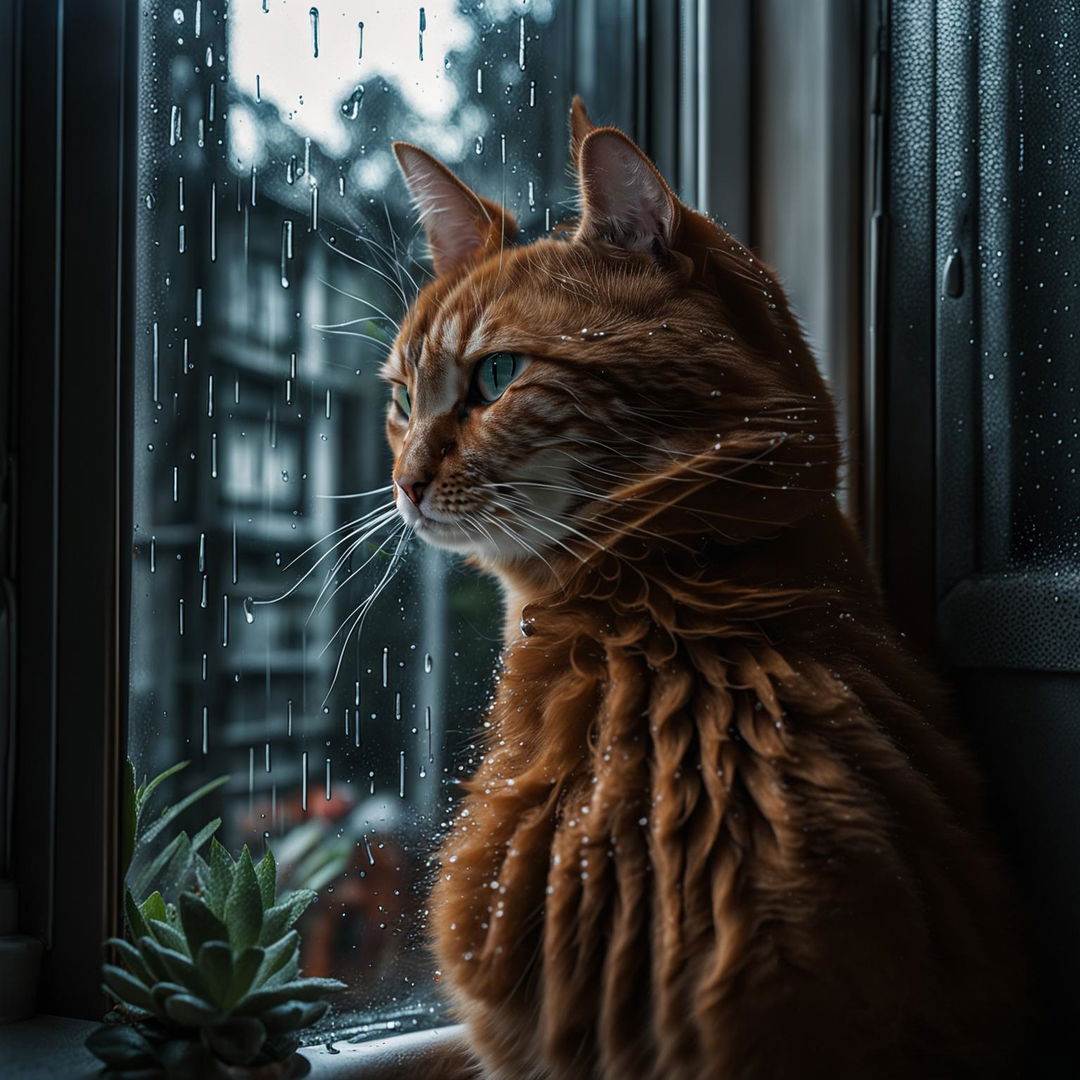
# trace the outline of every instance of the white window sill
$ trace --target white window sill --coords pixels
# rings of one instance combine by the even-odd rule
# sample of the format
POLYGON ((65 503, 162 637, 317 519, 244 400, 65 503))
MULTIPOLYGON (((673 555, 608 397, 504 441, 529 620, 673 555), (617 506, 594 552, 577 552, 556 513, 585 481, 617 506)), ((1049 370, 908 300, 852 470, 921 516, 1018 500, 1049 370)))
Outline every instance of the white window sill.
MULTIPOLYGON (((83 1046, 84 1039, 96 1025, 90 1022, 46 1015, 39 1015, 28 1020, 0 1026, 0 1074, 7 1080, 95 1080, 102 1066, 83 1046)), ((336 1043, 331 1052, 323 1045, 301 1050, 312 1064, 309 1080, 388 1080, 410 1076, 423 1069, 426 1058, 437 1049, 460 1038, 461 1027, 446 1027, 423 1032, 413 1032, 360 1044, 336 1043)))

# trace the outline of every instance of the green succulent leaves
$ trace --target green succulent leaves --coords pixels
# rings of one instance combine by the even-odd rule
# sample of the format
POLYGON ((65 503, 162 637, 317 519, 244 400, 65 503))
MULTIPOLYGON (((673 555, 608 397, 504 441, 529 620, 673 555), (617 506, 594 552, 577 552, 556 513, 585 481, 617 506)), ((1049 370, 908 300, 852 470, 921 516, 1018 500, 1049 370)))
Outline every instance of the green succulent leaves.
POLYGON ((155 892, 138 905, 129 891, 126 897, 126 916, 133 942, 109 940, 121 965, 106 964, 103 969, 104 987, 130 1017, 145 1026, 139 1031, 112 1025, 98 1030, 86 1043, 115 1076, 203 1076, 169 1063, 177 1054, 206 1070, 206 1057, 178 1050, 176 1043, 197 1040, 212 1059, 229 1066, 285 1060, 299 1044, 292 1034, 320 1019, 329 1008, 327 996, 345 987, 340 981, 299 977, 299 934, 291 928, 316 895, 305 889, 277 899, 275 861, 269 850, 256 865, 246 847, 235 861, 221 844, 211 839, 208 859, 195 855, 198 892, 182 892, 175 907, 155 892))

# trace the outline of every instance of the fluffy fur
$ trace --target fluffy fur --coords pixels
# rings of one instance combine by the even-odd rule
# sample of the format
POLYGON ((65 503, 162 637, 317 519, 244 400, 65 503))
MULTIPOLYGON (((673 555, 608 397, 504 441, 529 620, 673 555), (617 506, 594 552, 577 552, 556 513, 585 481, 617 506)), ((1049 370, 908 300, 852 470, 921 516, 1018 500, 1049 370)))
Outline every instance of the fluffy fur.
POLYGON ((392 405, 388 422, 401 512, 426 540, 464 552, 505 584, 507 643, 482 758, 443 845, 430 909, 433 946, 469 1040, 442 1064, 446 1074, 507 1078, 667 1078, 743 1080, 995 1076, 1017 1038, 1021 967, 1007 885, 983 823, 977 775, 950 722, 939 687, 913 662, 887 623, 860 546, 834 499, 839 449, 832 402, 779 285, 746 248, 674 197, 649 161, 621 132, 593 127, 575 102, 571 144, 582 195, 582 218, 561 235, 514 247, 514 221, 416 148, 398 146, 399 159, 426 222, 439 273, 408 313, 384 375, 409 389, 411 418, 392 405), (484 406, 468 396, 477 358, 502 350, 520 354, 528 364, 499 400, 484 406))

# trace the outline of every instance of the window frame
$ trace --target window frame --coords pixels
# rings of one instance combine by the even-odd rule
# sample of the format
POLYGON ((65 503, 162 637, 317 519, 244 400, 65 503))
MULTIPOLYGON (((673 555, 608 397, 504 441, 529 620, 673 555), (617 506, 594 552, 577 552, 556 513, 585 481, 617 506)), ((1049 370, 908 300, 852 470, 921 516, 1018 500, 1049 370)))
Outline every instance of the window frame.
POLYGON ((131 116, 133 3, 110 4, 87 0, 14 0, 12 278, 11 305, 13 529, 16 622, 14 698, 17 725, 12 873, 19 895, 19 930, 45 942, 39 1008, 72 1017, 101 1015, 104 998, 100 988, 101 941, 119 927, 119 780, 124 759, 124 699, 128 667, 123 643, 128 601, 123 555, 131 530, 129 454, 124 453, 122 418, 130 408, 129 364, 132 334, 121 318, 130 286, 130 167, 123 141, 131 116), (87 102, 94 102, 94 116, 78 124, 87 102))

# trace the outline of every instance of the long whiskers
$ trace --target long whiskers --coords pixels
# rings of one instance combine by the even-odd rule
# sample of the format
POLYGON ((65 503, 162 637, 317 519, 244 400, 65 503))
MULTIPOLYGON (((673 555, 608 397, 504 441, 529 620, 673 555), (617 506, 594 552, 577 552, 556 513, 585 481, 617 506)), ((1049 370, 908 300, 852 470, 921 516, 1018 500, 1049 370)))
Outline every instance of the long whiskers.
POLYGON ((354 631, 360 633, 364 621, 373 604, 385 589, 399 567, 404 546, 415 530, 403 522, 391 536, 401 534, 383 575, 368 597, 355 607, 330 637, 320 654, 324 654, 347 626, 330 686, 323 700, 323 706, 331 695, 338 679, 347 647, 354 631))

